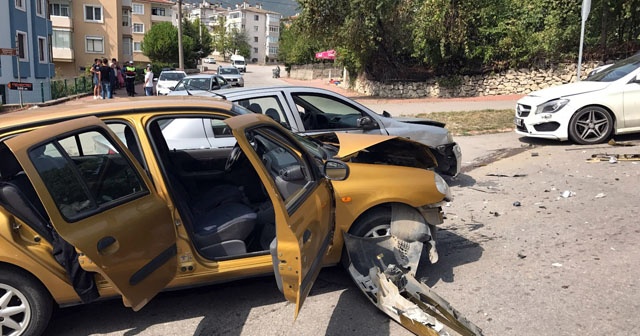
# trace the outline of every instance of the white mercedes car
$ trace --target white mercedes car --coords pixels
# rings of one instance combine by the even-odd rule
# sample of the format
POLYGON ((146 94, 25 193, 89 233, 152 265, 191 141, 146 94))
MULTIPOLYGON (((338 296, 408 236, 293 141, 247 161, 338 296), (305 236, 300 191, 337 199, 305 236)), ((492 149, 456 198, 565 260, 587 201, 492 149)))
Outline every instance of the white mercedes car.
POLYGON ((634 55, 600 71, 583 81, 556 86, 533 92, 522 98, 517 103, 515 117, 516 133, 526 136, 562 140, 570 140, 579 144, 593 144, 605 142, 614 134, 620 134, 640 132, 640 55, 634 55))

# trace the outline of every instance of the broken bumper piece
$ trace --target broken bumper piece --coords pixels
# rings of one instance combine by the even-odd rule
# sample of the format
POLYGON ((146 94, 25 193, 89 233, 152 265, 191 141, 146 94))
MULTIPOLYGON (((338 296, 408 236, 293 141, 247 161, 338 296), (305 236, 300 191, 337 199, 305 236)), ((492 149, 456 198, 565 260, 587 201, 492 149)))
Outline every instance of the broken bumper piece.
POLYGON ((415 254, 407 258, 404 242, 393 236, 370 238, 363 238, 345 234, 345 243, 350 259, 349 272, 358 286, 373 304, 397 322, 416 335, 441 336, 451 335, 482 336, 482 330, 466 319, 445 300, 432 291, 429 287, 415 279, 415 254))

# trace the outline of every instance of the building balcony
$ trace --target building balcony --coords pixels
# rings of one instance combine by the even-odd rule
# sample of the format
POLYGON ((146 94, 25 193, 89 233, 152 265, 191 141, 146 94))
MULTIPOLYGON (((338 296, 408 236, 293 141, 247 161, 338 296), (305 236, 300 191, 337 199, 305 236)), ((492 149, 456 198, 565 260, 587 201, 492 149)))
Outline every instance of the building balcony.
POLYGON ((132 6, 132 0, 122 0, 122 7, 126 7, 131 8, 132 6))
POLYGON ((52 27, 61 28, 67 28, 72 29, 73 27, 73 21, 71 17, 59 16, 52 16, 54 15, 50 16, 52 27))
POLYGON ((169 16, 151 15, 151 21, 154 22, 171 22, 173 17, 169 16))
POLYGON ((54 62, 73 62, 74 60, 74 50, 70 48, 54 48, 56 47, 52 48, 52 57, 54 62))
POLYGON ((121 31, 122 35, 129 35, 129 37, 132 33, 132 28, 129 24, 129 26, 122 26, 122 30, 121 31))

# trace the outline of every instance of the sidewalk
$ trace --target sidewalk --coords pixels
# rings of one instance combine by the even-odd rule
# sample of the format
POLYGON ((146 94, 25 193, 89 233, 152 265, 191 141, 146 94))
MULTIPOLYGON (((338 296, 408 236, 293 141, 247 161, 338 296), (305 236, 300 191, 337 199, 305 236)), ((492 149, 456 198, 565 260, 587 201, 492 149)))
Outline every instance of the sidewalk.
MULTIPOLYGON (((85 96, 67 101, 64 103, 69 105, 85 103, 92 101, 94 101, 93 92, 85 96)), ((112 91, 114 92, 112 100, 117 99, 124 98, 128 98, 126 90, 123 86, 122 88, 112 91)), ((144 83, 140 83, 135 86, 135 90, 136 94, 135 97, 145 96, 144 83)), ((110 99, 104 99, 107 101, 110 99)))

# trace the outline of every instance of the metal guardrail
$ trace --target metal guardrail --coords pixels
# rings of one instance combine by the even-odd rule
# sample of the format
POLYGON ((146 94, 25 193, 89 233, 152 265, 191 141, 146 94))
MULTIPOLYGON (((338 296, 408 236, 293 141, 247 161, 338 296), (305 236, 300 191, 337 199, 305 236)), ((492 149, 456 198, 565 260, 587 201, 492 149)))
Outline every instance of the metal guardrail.
MULTIPOLYGON (((79 94, 88 93, 92 92, 93 88, 93 82, 91 76, 81 76, 68 79, 53 80, 50 82, 51 88, 51 99, 54 100, 65 97, 79 94)), ((44 87, 45 83, 41 83, 42 102, 44 102, 44 87)))

